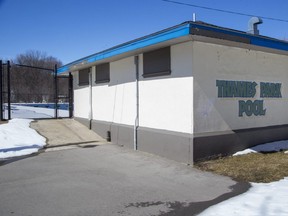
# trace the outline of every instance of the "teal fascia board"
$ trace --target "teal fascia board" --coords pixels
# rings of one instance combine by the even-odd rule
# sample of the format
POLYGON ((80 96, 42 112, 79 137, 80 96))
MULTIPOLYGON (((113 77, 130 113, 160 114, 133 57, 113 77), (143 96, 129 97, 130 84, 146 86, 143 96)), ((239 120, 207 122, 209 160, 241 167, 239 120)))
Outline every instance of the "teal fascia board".
POLYGON ((64 66, 57 69, 57 74, 59 74, 63 73, 67 71, 69 71, 69 66, 64 66))
POLYGON ((197 28, 211 31, 211 32, 227 34, 227 35, 238 36, 249 39, 251 45, 270 48, 284 51, 288 51, 288 42, 282 41, 276 39, 248 34, 245 32, 213 26, 205 24, 201 24, 193 22, 186 22, 184 23, 170 28, 135 40, 128 42, 101 52, 95 54, 78 60, 59 68, 57 73, 62 73, 70 70, 72 66, 79 64, 83 62, 88 63, 92 63, 115 56, 125 53, 167 41, 192 34, 191 31, 190 33, 191 28, 197 28))
POLYGON ((181 37, 189 35, 190 31, 190 23, 186 23, 185 25, 181 25, 175 28, 171 28, 166 31, 165 30, 158 33, 153 34, 149 36, 138 39, 110 49, 95 54, 79 60, 71 63, 59 68, 56 73, 63 73, 67 71, 74 65, 76 65, 82 62, 92 63, 95 62, 112 57, 128 52, 132 51, 153 45, 181 37))
POLYGON ((238 36, 249 39, 251 45, 254 45, 262 47, 275 49, 277 50, 288 51, 288 43, 284 41, 279 40, 272 38, 250 34, 247 34, 247 33, 234 30, 214 27, 198 24, 192 24, 192 27, 202 29, 211 31, 216 32, 223 33, 229 35, 238 36))
POLYGON ((277 41, 270 40, 263 38, 254 38, 252 39, 251 40, 251 44, 258 46, 259 46, 275 49, 284 51, 288 51, 288 46, 287 42, 277 41))

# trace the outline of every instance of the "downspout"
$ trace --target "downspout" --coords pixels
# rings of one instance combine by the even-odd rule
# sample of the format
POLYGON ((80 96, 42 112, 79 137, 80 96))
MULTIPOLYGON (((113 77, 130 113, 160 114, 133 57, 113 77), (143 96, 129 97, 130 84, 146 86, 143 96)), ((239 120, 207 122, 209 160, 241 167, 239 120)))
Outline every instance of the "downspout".
POLYGON ((89 128, 91 131, 92 127, 92 120, 93 116, 92 111, 93 113, 92 104, 92 72, 90 69, 89 76, 89 128))
POLYGON ((55 101, 54 99, 55 105, 55 119, 58 119, 58 102, 59 96, 58 87, 57 68, 57 64, 55 64, 54 69, 54 77, 55 93, 55 101))
POLYGON ((2 70, 3 64, 2 65, 2 60, 0 60, 0 121, 3 121, 4 120, 3 113, 3 87, 2 74, 3 74, 2 70))
POLYGON ((134 59, 135 66, 136 70, 136 77, 135 81, 136 87, 136 112, 134 126, 134 150, 136 150, 138 149, 137 140, 138 142, 137 136, 137 132, 139 125, 139 56, 135 56, 134 59))
POLYGON ((11 67, 10 62, 11 61, 7 61, 7 89, 8 95, 7 95, 8 111, 8 120, 11 120, 11 81, 10 83, 11 79, 10 68, 11 67))

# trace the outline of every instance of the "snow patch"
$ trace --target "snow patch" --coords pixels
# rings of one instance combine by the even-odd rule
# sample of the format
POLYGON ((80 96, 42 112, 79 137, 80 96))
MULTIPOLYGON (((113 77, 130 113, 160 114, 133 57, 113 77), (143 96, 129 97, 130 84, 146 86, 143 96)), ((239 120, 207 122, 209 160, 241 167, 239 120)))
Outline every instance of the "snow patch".
POLYGON ((287 191, 288 187, 288 179, 287 177, 277 182, 265 183, 252 183, 252 187, 245 193, 236 197, 227 200, 221 203, 211 207, 206 210, 199 215, 201 216, 220 216, 227 215, 231 216, 250 215, 256 216, 269 215, 285 216, 288 215, 288 195, 287 191))
POLYGON ((0 159, 4 159, 6 158, 19 156, 28 155, 36 152, 43 147, 46 143, 46 139, 40 135, 33 129, 29 127, 31 120, 25 119, 12 119, 6 124, 0 125, 0 159))
POLYGON ((245 150, 236 152, 233 156, 237 156, 246 154, 250 153, 267 152, 277 152, 281 151, 286 150, 288 149, 288 140, 283 140, 285 141, 279 141, 263 144, 259 145, 246 149, 245 150))
MULTIPOLYGON (((255 216, 270 215, 284 216, 288 215, 288 192, 288 177, 285 177, 284 179, 277 182, 265 183, 251 183, 252 187, 245 193, 243 194, 227 200, 211 207, 207 209, 199 215, 202 216, 218 216, 227 215, 232 216, 251 215, 255 216)), ((283 141, 279 141, 263 144, 237 152, 233 156, 243 155, 249 153, 268 152, 272 152, 285 151, 285 153, 288 153, 287 148, 288 150, 288 139, 283 141)))

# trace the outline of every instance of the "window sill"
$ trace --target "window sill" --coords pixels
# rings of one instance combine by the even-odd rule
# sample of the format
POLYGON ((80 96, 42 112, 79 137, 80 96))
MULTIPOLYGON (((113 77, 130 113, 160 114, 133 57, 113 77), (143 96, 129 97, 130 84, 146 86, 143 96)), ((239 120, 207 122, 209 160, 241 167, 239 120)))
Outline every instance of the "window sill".
POLYGON ((85 83, 87 82, 83 83, 78 83, 78 86, 85 86, 89 85, 89 82, 85 83))
POLYGON ((160 76, 171 75, 171 70, 166 70, 168 71, 164 71, 156 72, 148 73, 141 75, 145 78, 153 77, 160 76))
POLYGON ((106 79, 108 80, 99 80, 97 81, 96 79, 95 83, 98 84, 105 83, 109 83, 110 81, 110 79, 106 79))

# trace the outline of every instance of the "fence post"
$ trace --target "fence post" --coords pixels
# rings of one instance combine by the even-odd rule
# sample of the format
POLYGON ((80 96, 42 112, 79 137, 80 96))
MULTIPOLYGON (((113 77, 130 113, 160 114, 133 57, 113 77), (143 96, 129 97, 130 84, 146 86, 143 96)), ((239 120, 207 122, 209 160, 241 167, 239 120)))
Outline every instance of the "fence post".
POLYGON ((2 69, 3 63, 2 65, 2 60, 0 60, 0 121, 1 121, 5 120, 3 118, 3 83, 2 78, 3 74, 2 69))
POLYGON ((10 67, 11 69, 10 61, 7 61, 7 95, 8 111, 8 120, 11 120, 11 87, 10 83, 11 85, 10 80, 10 67))
POLYGON ((73 116, 73 77, 70 71, 69 73, 69 88, 68 92, 69 98, 69 118, 72 118, 73 116))
POLYGON ((55 90, 55 119, 58 119, 58 85, 57 70, 57 64, 55 64, 54 70, 54 74, 55 90))

